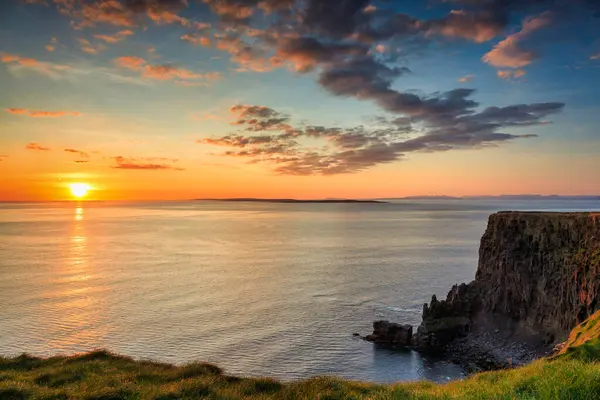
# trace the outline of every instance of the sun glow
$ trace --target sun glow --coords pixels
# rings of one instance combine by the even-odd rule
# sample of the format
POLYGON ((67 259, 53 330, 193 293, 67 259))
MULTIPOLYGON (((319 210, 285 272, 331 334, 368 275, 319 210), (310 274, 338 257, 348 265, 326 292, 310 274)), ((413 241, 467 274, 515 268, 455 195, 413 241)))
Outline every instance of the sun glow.
POLYGON ((73 184, 69 184, 69 188, 73 196, 79 199, 80 199, 86 196, 91 188, 92 187, 88 184, 84 183, 71 183, 73 184))

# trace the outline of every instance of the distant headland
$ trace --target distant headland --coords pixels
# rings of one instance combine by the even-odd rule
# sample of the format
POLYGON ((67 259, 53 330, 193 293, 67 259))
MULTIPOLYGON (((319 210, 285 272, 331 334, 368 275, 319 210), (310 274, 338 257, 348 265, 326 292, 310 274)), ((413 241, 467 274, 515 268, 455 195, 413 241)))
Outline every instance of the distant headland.
POLYGON ((213 199, 210 198, 206 199, 194 199, 197 201, 209 201, 232 202, 254 202, 277 203, 290 203, 294 204, 299 203, 323 203, 327 204, 334 203, 388 203, 387 201, 375 200, 342 199, 311 199, 307 200, 295 199, 276 199, 254 198, 235 198, 213 199))

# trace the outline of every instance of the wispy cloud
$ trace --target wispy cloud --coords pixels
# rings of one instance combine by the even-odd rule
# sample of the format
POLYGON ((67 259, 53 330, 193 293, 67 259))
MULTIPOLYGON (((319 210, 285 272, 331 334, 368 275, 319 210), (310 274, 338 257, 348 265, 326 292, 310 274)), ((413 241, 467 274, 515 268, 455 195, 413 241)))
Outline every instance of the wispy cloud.
POLYGON ((112 158, 115 164, 110 167, 116 169, 139 170, 184 170, 177 165, 178 161, 177 159, 166 158, 162 157, 129 157, 117 156, 112 158))
POLYGON ((188 42, 192 44, 199 45, 207 47, 212 46, 213 41, 208 37, 206 35, 196 34, 185 34, 181 36, 181 40, 188 42))
POLYGON ((428 109, 433 105, 421 106, 426 114, 392 119, 377 118, 372 126, 341 127, 307 126, 297 126, 291 123, 290 117, 266 106, 252 105, 234 105, 229 111, 237 117, 233 123, 244 131, 223 136, 200 139, 196 143, 231 148, 220 155, 245 159, 251 164, 268 164, 277 174, 296 175, 329 175, 360 172, 378 165, 401 160, 411 153, 420 152, 441 152, 464 149, 478 149, 497 146, 514 140, 535 137, 531 134, 511 134, 503 132, 502 128, 517 127, 522 128, 549 123, 545 118, 561 111, 565 104, 553 103, 519 104, 505 107, 490 107, 475 112, 476 103, 465 103, 463 98, 471 92, 462 90, 458 93, 448 93, 441 98, 447 103, 435 105, 445 110, 443 114, 438 114, 436 108, 428 109), (323 147, 309 147, 303 144, 302 138, 323 140, 323 147), (467 108, 461 110, 460 103, 467 108))
POLYGON ((24 57, 18 55, 0 52, 0 62, 8 64, 10 72, 17 73, 21 71, 32 71, 49 77, 55 79, 59 79, 64 78, 65 74, 70 68, 69 66, 57 64, 49 62, 43 62, 32 58, 24 57))
POLYGON ((50 151, 51 149, 34 142, 29 142, 25 147, 25 149, 29 150, 38 151, 50 151))
POLYGON ((82 38, 77 39, 81 49, 81 50, 89 54, 95 55, 107 49, 107 48, 104 44, 100 43, 96 44, 92 44, 89 40, 82 38))
POLYGON ((111 43, 112 44, 117 43, 123 40, 127 37, 135 34, 132 30, 123 30, 118 32, 111 35, 107 34, 95 34, 94 37, 107 43, 111 43))
POLYGON ((467 75, 458 79, 458 82, 462 83, 466 83, 472 81, 474 79, 474 75, 467 75))
POLYGON ((85 28, 94 27, 100 24, 131 28, 142 25, 149 20, 158 25, 173 24, 179 24, 187 28, 206 29, 207 23, 194 21, 181 16, 177 13, 182 9, 188 6, 188 0, 142 0, 122 1, 112 0, 90 1, 68 0, 52 0, 61 13, 69 16, 72 20, 72 26, 76 29, 80 30, 85 28))
POLYGON ((189 84, 189 81, 197 80, 212 81, 220 79, 221 75, 217 72, 201 73, 182 68, 169 64, 156 65, 150 64, 142 58, 133 56, 124 56, 116 59, 115 64, 120 67, 134 71, 139 72, 142 77, 157 80, 177 80, 176 83, 182 85, 189 84))
POLYGON ((497 76, 502 79, 508 80, 512 80, 520 78, 526 75, 526 71, 521 69, 516 69, 518 70, 498 70, 497 72, 497 76))
POLYGON ((82 158, 88 158, 91 156, 87 152, 75 149, 68 148, 63 150, 66 152, 76 154, 82 158))
POLYGON ((39 118, 49 117, 53 118, 57 117, 72 116, 79 116, 83 115, 82 113, 73 111, 50 111, 34 110, 30 110, 22 108, 6 108, 5 111, 15 115, 20 115, 39 118))

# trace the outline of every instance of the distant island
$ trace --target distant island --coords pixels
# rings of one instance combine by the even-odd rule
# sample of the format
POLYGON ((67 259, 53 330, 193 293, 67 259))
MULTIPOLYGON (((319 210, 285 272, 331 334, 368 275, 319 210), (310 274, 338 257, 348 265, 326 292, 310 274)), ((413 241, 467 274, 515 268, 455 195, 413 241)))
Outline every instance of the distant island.
POLYGON ((483 195, 461 196, 433 195, 394 197, 388 197, 372 199, 345 199, 341 198, 309 199, 272 198, 207 198, 191 199, 195 201, 239 202, 253 202, 276 203, 299 204, 307 203, 310 204, 327 204, 378 203, 382 204, 389 203, 400 200, 409 200, 413 201, 426 200, 452 201, 457 200, 506 200, 519 201, 536 200, 540 201, 549 200, 561 200, 566 201, 570 200, 589 201, 600 201, 600 195, 549 195, 524 194, 520 195, 483 195))
POLYGON ((380 204, 388 203, 387 201, 375 200, 368 200, 346 199, 312 199, 308 200, 294 199, 274 199, 252 198, 227 198, 223 199, 194 199, 197 201, 210 201, 233 202, 254 202, 277 203, 323 203, 327 204, 334 203, 382 203, 380 204))
POLYGON ((394 197, 378 198, 378 200, 574 200, 591 201, 600 200, 600 195, 549 195, 527 194, 522 194, 520 195, 481 195, 459 196, 435 195, 408 196, 400 197, 394 197))

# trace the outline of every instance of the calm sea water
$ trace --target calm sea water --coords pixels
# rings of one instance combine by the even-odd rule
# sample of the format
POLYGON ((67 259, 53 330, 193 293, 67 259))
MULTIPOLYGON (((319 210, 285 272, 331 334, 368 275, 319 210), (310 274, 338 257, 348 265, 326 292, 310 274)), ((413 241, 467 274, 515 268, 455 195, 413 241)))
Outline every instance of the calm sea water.
POLYGON ((45 204, 0 204, 0 355, 14 355, 24 352, 45 356, 103 348, 135 357, 178 363, 201 360, 217 363, 230 374, 270 376, 288 380, 328 374, 354 379, 382 382, 419 379, 444 380, 460 377, 463 373, 458 366, 423 358, 412 352, 381 349, 352 336, 353 332, 369 334, 373 320, 382 319, 418 324, 422 306, 434 293, 443 298, 452 284, 472 280, 476 268, 478 245, 489 214, 498 210, 600 210, 599 202, 569 201, 427 201, 397 201, 391 204, 286 204, 205 202, 45 204))

